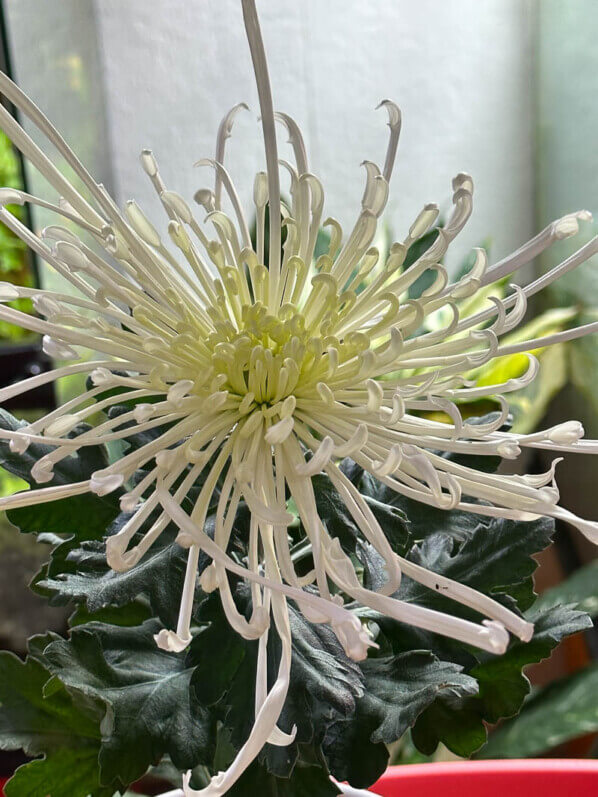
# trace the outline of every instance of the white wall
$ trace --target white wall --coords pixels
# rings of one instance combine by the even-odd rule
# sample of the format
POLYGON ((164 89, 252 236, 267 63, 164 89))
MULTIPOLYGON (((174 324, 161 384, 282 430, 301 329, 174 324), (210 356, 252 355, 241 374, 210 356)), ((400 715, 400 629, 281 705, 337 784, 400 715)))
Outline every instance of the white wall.
MULTIPOLYGON (((112 188, 112 177, 105 112, 103 72, 100 61, 93 0, 18 0, 4 0, 15 80, 47 114, 97 178, 112 188)), ((31 170, 30 179, 34 190, 44 191, 41 179, 31 170)), ((34 126, 24 123, 39 144, 44 141, 43 137, 35 133, 34 126)), ((48 154, 54 157, 54 152, 48 149, 48 154)))
MULTIPOLYGON (((106 121, 103 72, 99 56, 99 48, 93 0, 9 0, 4 0, 13 68, 17 82, 53 121, 94 176, 112 191, 113 185, 108 129, 106 121)), ((30 165, 26 165, 29 190, 36 195, 52 200, 56 198, 44 179, 30 165)), ((68 288, 67 283, 48 266, 38 261, 42 285, 57 290, 68 288)), ((32 124, 22 118, 25 128, 54 161, 72 179, 72 175, 32 124)), ((38 230, 49 224, 57 223, 56 215, 34 207, 32 215, 33 224, 38 230)))
MULTIPOLYGON (((598 172, 596 155, 598 136, 598 50, 596 46, 598 35, 598 5, 592 0, 570 0, 566 5, 554 0, 543 0, 538 14, 538 58, 542 66, 537 85, 538 96, 536 126, 537 175, 536 213, 540 224, 574 209, 586 208, 593 212, 596 222, 583 227, 582 236, 588 240, 598 232, 598 172)), ((558 292, 567 302, 598 303, 598 258, 594 258, 555 284, 558 292)), ((567 241, 547 252, 544 261, 545 266, 552 265, 578 246, 578 238, 567 241)))
MULTIPOLYGON (((397 234, 401 234, 424 202, 435 201, 448 208, 451 177, 459 171, 471 171, 477 184, 476 211, 460 249, 475 245, 492 232, 497 256, 521 242, 532 233, 532 188, 530 66, 528 3, 521 0, 450 0, 373 0, 368 3, 343 0, 258 0, 271 71, 276 106, 294 116, 304 128, 313 170, 323 181, 327 195, 326 212, 349 224, 358 210, 363 180, 359 164, 365 158, 382 161, 386 142, 385 111, 373 111, 380 99, 390 97, 402 105, 404 125, 388 216, 397 234)), ((211 176, 191 167, 199 157, 212 155, 218 121, 231 105, 247 99, 253 111, 240 118, 229 148, 231 170, 243 197, 249 201, 253 173, 263 166, 257 123, 257 101, 238 0, 82 0, 43 0, 8 0, 9 22, 15 37, 15 62, 22 84, 60 124, 70 140, 78 146, 79 123, 65 112, 64 86, 57 92, 54 84, 63 80, 51 56, 42 64, 25 39, 33 15, 44 53, 56 45, 56 14, 74 13, 71 35, 61 39, 58 47, 80 49, 79 30, 95 29, 100 52, 100 95, 104 93, 112 167, 118 201, 135 196, 151 211, 151 190, 137 160, 140 149, 149 145, 155 152, 168 185, 189 198, 211 176)), ((94 57, 92 44, 79 54, 83 60, 94 57)))

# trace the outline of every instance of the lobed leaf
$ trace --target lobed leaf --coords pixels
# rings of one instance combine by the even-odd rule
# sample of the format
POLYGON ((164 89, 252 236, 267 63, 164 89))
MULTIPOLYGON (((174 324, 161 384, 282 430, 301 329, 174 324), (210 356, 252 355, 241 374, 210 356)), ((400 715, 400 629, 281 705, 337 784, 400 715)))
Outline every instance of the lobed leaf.
POLYGON ((211 764, 215 749, 215 724, 211 712, 198 704, 189 688, 192 672, 184 655, 166 652, 157 648, 153 636, 161 627, 157 621, 151 620, 138 627, 133 628, 94 623, 73 628, 70 641, 56 640, 46 648, 44 655, 48 668, 68 686, 94 698, 102 700, 108 707, 102 726, 102 740, 99 758, 101 777, 104 782, 115 781, 124 788, 145 773, 150 765, 156 764, 167 754, 182 772, 199 764, 211 764))
POLYGON ((100 723, 106 708, 100 700, 69 689, 46 669, 37 658, 53 635, 33 638, 30 655, 24 662, 9 652, 0 652, 0 748, 5 749, 23 749, 29 756, 44 756, 19 768, 5 787, 6 797, 86 797, 112 797, 115 790, 112 786, 101 786, 99 779, 98 757, 101 741, 100 723))
POLYGON ((598 664, 592 664, 585 669, 561 679, 538 691, 527 701, 519 715, 504 723, 492 733, 487 744, 479 754, 481 758, 517 758, 535 756, 544 753, 554 747, 584 734, 598 732, 598 664))

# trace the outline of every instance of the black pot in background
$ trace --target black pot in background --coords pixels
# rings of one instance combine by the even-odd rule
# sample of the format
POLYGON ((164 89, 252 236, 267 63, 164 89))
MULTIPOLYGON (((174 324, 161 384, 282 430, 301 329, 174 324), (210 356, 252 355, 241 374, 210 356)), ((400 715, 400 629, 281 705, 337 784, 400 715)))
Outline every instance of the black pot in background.
MULTIPOLYGON (((24 379, 34 376, 51 368, 51 359, 43 352, 40 340, 35 342, 0 345, 0 387, 4 387, 24 379)), ((3 406, 10 411, 37 409, 52 409, 55 405, 55 396, 52 382, 33 390, 4 403, 3 406)))

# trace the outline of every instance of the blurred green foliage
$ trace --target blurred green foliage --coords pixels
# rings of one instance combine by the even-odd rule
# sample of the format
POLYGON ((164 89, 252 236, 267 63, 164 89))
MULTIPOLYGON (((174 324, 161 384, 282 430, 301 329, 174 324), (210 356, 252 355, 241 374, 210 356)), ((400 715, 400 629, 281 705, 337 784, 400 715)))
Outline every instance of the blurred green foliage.
MULTIPOLYGON (((530 757, 549 754, 554 747, 590 733, 598 733, 598 661, 592 660, 588 665, 545 686, 534 689, 528 697, 520 714, 502 723, 490 736, 489 742, 477 755, 481 758, 513 758, 530 757)), ((542 609, 565 604, 584 610, 595 620, 598 616, 598 559, 575 571, 568 579, 543 593, 535 604, 542 609)))
MULTIPOLYGON (((0 280, 8 281, 17 285, 32 287, 34 283, 34 277, 25 244, 11 231, 3 225, 0 225, 0 280)), ((20 163, 11 143, 4 133, 0 131, 0 186, 21 189, 23 188, 20 163)), ((33 337, 32 333, 19 327, 0 320, 0 343, 6 341, 22 341, 33 337)), ((23 312, 32 312, 31 299, 18 299, 7 304, 23 312)), ((25 215, 23 207, 9 204, 6 208, 15 215, 19 220, 23 221, 25 215)))

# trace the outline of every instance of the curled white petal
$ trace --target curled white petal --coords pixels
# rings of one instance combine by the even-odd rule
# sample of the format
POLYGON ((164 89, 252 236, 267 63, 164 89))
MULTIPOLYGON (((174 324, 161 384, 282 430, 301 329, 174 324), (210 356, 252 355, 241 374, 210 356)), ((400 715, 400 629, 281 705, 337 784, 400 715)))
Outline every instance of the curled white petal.
POLYGON ((304 464, 296 466, 297 475, 310 477, 315 475, 323 469, 330 459, 334 451, 334 442, 332 438, 327 435, 322 441, 310 460, 304 464))
POLYGON ((155 405, 146 403, 141 403, 136 405, 133 411, 135 420, 138 424, 142 424, 154 415, 156 411, 155 405))
POLYGON ((294 418, 289 415, 278 422, 268 429, 268 430, 265 434, 265 440, 271 444, 278 444, 284 442, 291 433, 294 426, 294 418))
POLYGON ((90 375, 92 383, 96 386, 108 386, 114 384, 115 378, 111 371, 104 367, 100 367, 93 370, 90 375))
POLYGON ((54 475, 53 470, 53 461, 42 458, 35 462, 31 470, 31 474, 37 483, 43 483, 51 481, 54 475))
POLYGON ((122 474, 114 473, 103 473, 98 471, 93 474, 90 481, 90 487, 91 491, 99 496, 104 496, 116 490, 122 486, 124 482, 124 478, 122 474))
POLYGON ((186 379, 184 380, 180 380, 170 387, 167 394, 167 400, 177 408, 181 406, 182 400, 190 391, 193 387, 195 381, 186 379))
POLYGON ((547 439, 558 445, 570 445, 578 442, 584 435, 584 429, 582 424, 577 421, 569 421, 558 425, 547 431, 547 439))
POLYGON ((79 356, 75 349, 67 344, 54 339, 48 335, 44 335, 42 341, 42 346, 44 353, 53 358, 63 360, 78 359, 79 356))
POLYGON ((31 442, 31 438, 24 430, 20 430, 9 440, 9 447, 12 453, 24 454, 31 442))
POLYGON ((154 639, 158 647, 163 650, 171 652, 181 652, 187 648, 192 641, 192 637, 184 638, 180 637, 176 632, 166 629, 162 629, 159 633, 154 635, 154 639))

